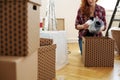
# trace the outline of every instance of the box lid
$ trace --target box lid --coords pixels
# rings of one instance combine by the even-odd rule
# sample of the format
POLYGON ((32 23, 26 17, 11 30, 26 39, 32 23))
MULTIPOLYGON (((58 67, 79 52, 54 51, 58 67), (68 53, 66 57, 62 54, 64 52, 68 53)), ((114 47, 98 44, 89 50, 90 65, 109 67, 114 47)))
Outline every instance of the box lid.
POLYGON ((14 2, 19 1, 31 2, 32 3, 40 6, 41 4, 41 0, 0 0, 0 2, 10 2, 8 1, 12 2, 10 1, 14 2))
POLYGON ((36 4, 41 5, 41 0, 29 0, 27 1, 32 2, 36 4))

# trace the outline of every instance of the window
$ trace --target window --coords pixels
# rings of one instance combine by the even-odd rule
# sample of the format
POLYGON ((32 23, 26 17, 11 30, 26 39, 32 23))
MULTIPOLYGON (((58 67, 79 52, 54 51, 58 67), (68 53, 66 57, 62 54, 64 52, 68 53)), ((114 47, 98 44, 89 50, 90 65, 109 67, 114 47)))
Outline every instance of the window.
MULTIPOLYGON (((117 0, 98 0, 98 4, 102 6, 107 10, 113 10, 115 7, 117 0)), ((120 7, 120 2, 119 5, 120 7)), ((120 11, 120 8, 119 9, 120 11)))

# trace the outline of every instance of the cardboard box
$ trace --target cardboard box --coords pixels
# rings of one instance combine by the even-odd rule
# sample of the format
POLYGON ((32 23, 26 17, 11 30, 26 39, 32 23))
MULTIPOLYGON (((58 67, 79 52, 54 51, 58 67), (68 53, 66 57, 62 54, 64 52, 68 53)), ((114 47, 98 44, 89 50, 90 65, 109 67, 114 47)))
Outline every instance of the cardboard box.
MULTIPOLYGON (((39 32, 40 12, 40 7, 39 3, 35 2, 36 1, 32 2, 34 0, 0 0, 0 55, 5 56, 25 56, 29 54, 31 54, 37 50, 38 50, 39 46, 39 32)), ((39 0, 35 0, 37 1, 39 0)))
POLYGON ((44 38, 40 38, 40 46, 45 46, 54 44, 53 43, 53 39, 44 38))
POLYGON ((120 56, 120 30, 111 30, 113 38, 115 41, 115 49, 120 56))
POLYGON ((22 57, 10 56, 0 56, 0 80, 37 80, 38 66, 37 68, 38 64, 38 53, 37 51, 32 54, 26 57, 22 57))
POLYGON ((84 66, 89 67, 113 67, 114 65, 114 40, 110 39, 111 38, 101 37, 83 37, 83 41, 82 45, 83 49, 82 53, 83 53, 82 57, 84 65, 84 66))
POLYGON ((50 45, 45 45, 44 47, 41 43, 42 47, 41 45, 40 48, 38 50, 38 80, 50 80, 54 79, 56 74, 55 71, 55 63, 56 57, 55 59, 56 55, 55 57, 56 49, 56 45, 55 44, 51 44, 52 42, 52 40, 50 39, 39 39, 44 43, 46 42, 43 42, 43 40, 47 42, 45 43, 50 43, 50 45))

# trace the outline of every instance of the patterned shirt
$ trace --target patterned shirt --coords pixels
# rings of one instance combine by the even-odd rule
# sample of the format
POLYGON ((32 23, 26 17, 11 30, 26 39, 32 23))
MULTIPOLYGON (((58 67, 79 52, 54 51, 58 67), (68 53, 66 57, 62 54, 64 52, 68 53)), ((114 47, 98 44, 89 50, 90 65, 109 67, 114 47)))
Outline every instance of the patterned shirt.
MULTIPOLYGON (((106 29, 106 17, 105 19, 106 15, 105 10, 102 6, 96 4, 95 8, 94 17, 98 17, 100 19, 104 22, 105 29, 104 30, 106 29)), ((86 18, 81 14, 81 12, 79 8, 76 18, 75 23, 75 27, 80 24, 81 25, 85 23, 88 19, 84 19, 86 18)), ((87 32, 89 32, 88 29, 82 29, 80 30, 79 31, 79 38, 82 38, 82 36, 86 36, 87 32)), ((97 37, 102 36, 102 33, 101 32, 97 34, 92 35, 95 36, 99 36, 97 37)))

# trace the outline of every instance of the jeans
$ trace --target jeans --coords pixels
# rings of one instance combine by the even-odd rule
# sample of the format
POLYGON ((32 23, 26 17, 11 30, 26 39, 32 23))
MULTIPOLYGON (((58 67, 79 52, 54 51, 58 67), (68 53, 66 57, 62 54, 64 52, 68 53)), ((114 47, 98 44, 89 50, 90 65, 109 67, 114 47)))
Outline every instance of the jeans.
POLYGON ((81 53, 82 56, 82 39, 80 37, 78 41, 79 42, 79 46, 81 53))

